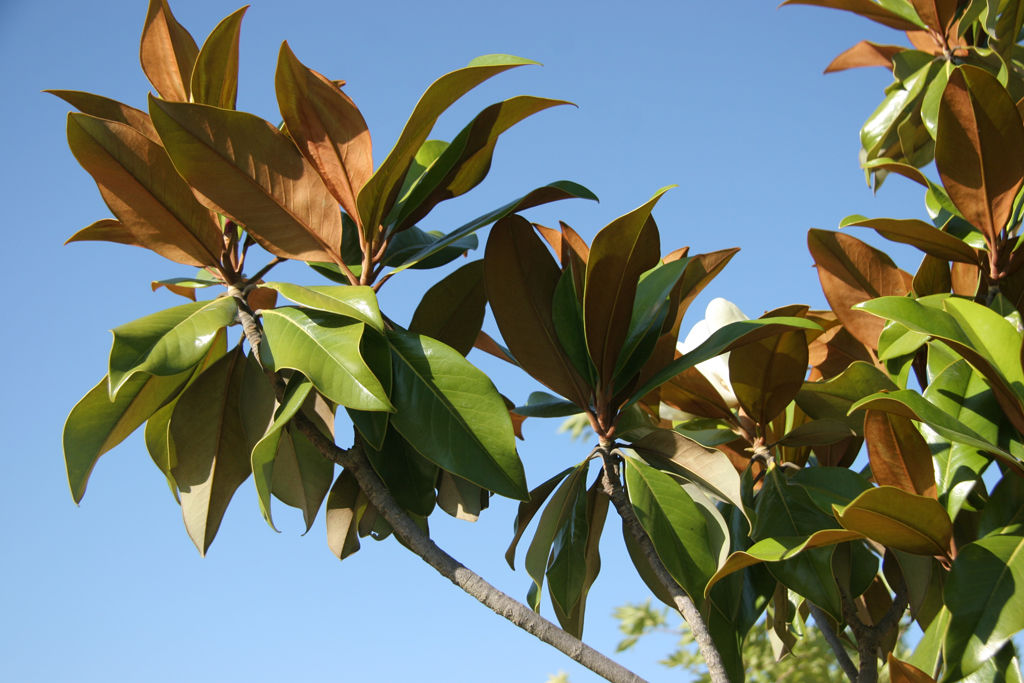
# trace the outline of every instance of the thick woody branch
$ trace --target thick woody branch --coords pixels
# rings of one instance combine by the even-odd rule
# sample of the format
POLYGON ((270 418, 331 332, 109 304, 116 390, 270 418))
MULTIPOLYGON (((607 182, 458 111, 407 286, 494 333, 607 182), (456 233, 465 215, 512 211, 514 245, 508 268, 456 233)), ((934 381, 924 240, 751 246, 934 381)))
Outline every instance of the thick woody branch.
MULTIPOLYGON (((391 525, 394 533, 408 548, 454 584, 498 614, 612 683, 646 683, 646 681, 542 617, 531 609, 500 591, 438 547, 397 502, 374 470, 359 445, 347 450, 340 448, 320 431, 312 421, 299 410, 292 422, 325 458, 347 469, 355 476, 360 487, 372 503, 391 525)), ((240 317, 248 341, 256 354, 262 338, 262 333, 238 287, 231 287, 228 292, 239 301, 240 317)), ((280 401, 284 394, 284 382, 277 373, 267 372, 280 401)))
POLYGON ((857 683, 878 683, 878 657, 880 644, 888 633, 897 627, 909 603, 909 593, 905 580, 901 577, 896 589, 894 600, 888 611, 875 626, 864 624, 857 614, 852 600, 840 585, 840 592, 844 617, 853 631, 857 641, 860 664, 857 683))
POLYGON ((395 533, 408 548, 454 584, 498 614, 607 680, 617 683, 645 683, 641 678, 545 619, 531 609, 500 591, 438 547, 421 528, 414 523, 391 495, 372 467, 359 445, 347 450, 339 448, 319 431, 311 421, 299 411, 293 423, 326 458, 344 467, 353 474, 371 502, 392 526, 395 533))
POLYGON ((610 444, 602 444, 595 449, 601 456, 604 468, 604 482, 605 490, 630 533, 636 541, 640 549, 659 581, 669 593, 677 609, 688 625, 697 643, 699 650, 707 665, 713 683, 729 683, 729 679, 716 646, 699 611, 689 596, 682 589, 671 575, 659 557, 652 541, 636 515, 624 492, 619 478, 616 457, 609 448, 610 444))

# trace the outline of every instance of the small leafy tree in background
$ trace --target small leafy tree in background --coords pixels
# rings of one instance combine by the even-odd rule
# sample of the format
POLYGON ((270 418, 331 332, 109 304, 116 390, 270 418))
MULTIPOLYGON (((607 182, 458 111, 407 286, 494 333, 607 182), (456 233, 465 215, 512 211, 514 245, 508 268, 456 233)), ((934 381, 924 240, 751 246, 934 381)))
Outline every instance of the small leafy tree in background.
POLYGON ((1020 681, 1012 635, 1024 627, 1024 529, 1024 375, 1021 338, 1024 273, 1019 243, 1024 181, 1024 128, 1018 108, 1024 65, 1017 39, 1024 21, 1024 1, 830 0, 795 2, 847 9, 907 33, 915 49, 861 43, 835 60, 830 70, 877 64, 892 67, 896 80, 862 132, 862 162, 875 188, 894 171, 925 186, 929 220, 851 217, 843 222, 919 248, 925 257, 914 275, 849 233, 811 230, 807 242, 831 311, 793 304, 719 327, 694 348, 677 349, 682 320, 694 298, 723 270, 736 249, 693 255, 685 248, 664 250, 652 211, 666 190, 601 229, 589 246, 571 227, 533 225, 520 212, 556 200, 596 197, 566 180, 540 187, 443 235, 416 227, 438 203, 464 194, 485 179, 499 135, 520 120, 563 102, 520 96, 487 107, 450 143, 427 139, 440 113, 482 81, 530 61, 490 54, 430 85, 387 158, 374 170, 368 127, 342 86, 303 65, 283 44, 275 80, 281 125, 235 110, 241 9, 218 25, 200 49, 163 0, 152 0, 142 36, 141 65, 158 93, 144 111, 86 92, 52 91, 81 111, 68 116, 68 142, 114 215, 77 232, 69 241, 104 240, 147 248, 199 274, 155 282, 193 301, 115 328, 108 374, 71 412, 63 436, 72 497, 80 501, 96 460, 144 423, 147 448, 181 506, 186 530, 204 555, 236 490, 252 475, 262 516, 273 526, 272 500, 301 509, 308 528, 325 501, 328 545, 341 560, 359 549, 359 538, 394 536, 441 573, 495 611, 612 681, 636 681, 637 677, 581 643, 588 591, 600 572, 599 544, 610 505, 616 508, 632 563, 656 596, 685 617, 714 682, 745 680, 744 645, 759 622, 789 649, 812 617, 850 682, 874 683, 882 660, 892 681, 1020 681), (520 501, 508 563, 533 520, 537 521, 525 558, 529 608, 505 596, 437 547, 429 538, 429 516, 436 510, 475 520, 494 493, 520 501), (599 440, 530 490, 513 435, 524 418, 582 415, 599 440), (482 259, 464 264, 428 290, 405 328, 380 310, 375 293, 407 269, 440 267, 478 246, 476 231, 492 224, 482 259), (474 346, 514 364, 549 388, 516 407, 465 356, 474 346), (907 611, 926 633, 906 662, 893 657, 900 622, 907 611), (273 267, 288 259, 307 263, 320 285, 265 281, 273 267), (697 366, 728 354, 729 401, 697 366), (335 445, 333 422, 348 417, 357 435, 350 449, 335 445), (536 613, 546 582, 560 629, 536 613), (480 331, 488 304, 502 334, 498 341, 480 331), (859 473, 848 468, 866 443, 869 466, 859 473), (197 301, 196 289, 221 287, 220 297, 197 301), (270 254, 264 266, 251 267, 258 246, 270 254), (921 171, 934 158, 938 181, 921 171))

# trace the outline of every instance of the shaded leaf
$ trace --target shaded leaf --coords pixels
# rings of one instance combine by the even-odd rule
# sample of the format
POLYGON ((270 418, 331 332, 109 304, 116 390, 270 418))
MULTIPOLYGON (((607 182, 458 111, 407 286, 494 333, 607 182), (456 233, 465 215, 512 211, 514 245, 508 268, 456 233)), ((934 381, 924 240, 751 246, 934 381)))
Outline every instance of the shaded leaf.
POLYGON ((397 501, 407 510, 423 517, 429 516, 433 510, 435 501, 434 485, 438 477, 438 469, 436 465, 423 457, 413 447, 397 430, 393 425, 389 425, 381 449, 368 444, 364 445, 365 452, 372 465, 397 501))
MULTIPOLYGON (((572 469, 568 475, 558 474, 555 479, 565 477, 553 495, 542 513, 532 541, 527 551, 525 565, 527 572, 533 581, 531 591, 534 597, 528 600, 536 612, 539 608, 540 596, 539 592, 543 585, 545 576, 550 565, 552 546, 559 532, 576 510, 577 502, 582 498, 585 506, 586 492, 586 478, 589 461, 585 461, 572 469)), ((549 480, 544 486, 553 485, 553 480, 549 480)), ((509 549, 514 553, 514 545, 509 549)))
POLYGON ((441 471, 436 478, 438 482, 436 499, 438 507, 451 516, 463 520, 471 522, 477 521, 481 512, 484 507, 483 502, 488 500, 489 493, 485 490, 469 481, 445 471, 441 471))
POLYGON ((732 388, 741 407, 755 423, 765 425, 785 410, 800 390, 808 368, 808 346, 806 333, 801 329, 762 339, 741 347, 731 353, 729 359, 729 375, 732 388))
POLYGON ((833 511, 832 505, 846 506, 864 492, 873 487, 863 476, 850 470, 841 468, 807 467, 795 473, 788 478, 789 483, 801 486, 817 506, 825 513, 831 515, 833 511))
POLYGON ((551 555, 546 572, 549 593, 553 602, 563 614, 570 613, 577 605, 582 594, 587 572, 587 562, 586 549, 589 533, 588 497, 586 486, 586 468, 584 466, 582 475, 578 477, 578 487, 569 493, 570 498, 552 541, 551 555))
POLYGON ((961 262, 975 265, 979 263, 978 252, 963 241, 925 222, 913 219, 905 220, 881 218, 877 219, 869 219, 858 216, 849 216, 841 222, 840 227, 864 227, 871 228, 887 239, 898 243, 909 244, 928 254, 947 261, 961 262))
POLYGON ((805 382, 802 389, 796 396, 796 403, 813 420, 828 419, 837 420, 847 425, 859 436, 863 436, 864 416, 863 412, 851 412, 852 406, 863 397, 881 391, 895 391, 899 389, 886 374, 869 363, 858 361, 853 363, 839 376, 824 382, 805 382))
POLYGON ((505 558, 510 568, 514 570, 515 552, 519 542, 533 518, 547 499, 558 485, 572 472, 578 468, 569 467, 529 492, 529 501, 520 503, 514 521, 514 537, 505 554, 505 558))
POLYGON ((354 475, 349 470, 342 470, 333 484, 327 500, 326 521, 328 544, 335 556, 342 560, 360 549, 358 529, 360 519, 368 501, 360 489, 354 475))
POLYGON ((87 92, 64 90, 44 90, 43 92, 55 95, 70 104, 83 113, 95 117, 125 124, 136 130, 155 142, 160 142, 159 137, 147 113, 114 100, 87 92))
POLYGON ((532 392, 529 396, 525 405, 515 408, 515 412, 524 417, 555 418, 572 416, 581 413, 582 409, 572 403, 543 392, 532 392))
POLYGON ((402 232, 392 235, 385 251, 384 262, 386 266, 399 268, 423 252, 431 250, 430 255, 409 264, 410 269, 419 270, 436 268, 447 264, 475 249, 480 245, 476 234, 469 234, 436 250, 432 250, 433 246, 448 236, 438 231, 425 232, 414 225, 402 232))
POLYGON ((487 301, 487 296, 484 284, 484 261, 478 260, 465 265, 445 277, 426 292, 416 310, 408 328, 410 332, 429 336, 450 346, 464 356, 472 349, 482 327, 487 301))
POLYGON ((552 601, 554 611, 562 628, 577 638, 582 638, 584 623, 586 599, 590 589, 599 574, 601 565, 599 549, 599 544, 609 506, 609 499, 600 486, 600 477, 589 489, 587 495, 587 538, 584 551, 585 569, 584 581, 579 597, 571 611, 566 614, 560 608, 558 602, 552 601))
POLYGON ((895 487, 918 495, 936 498, 935 473, 930 448, 909 418, 867 408, 864 425, 864 434, 867 444, 872 474, 878 485, 895 487))
POLYGON ((813 446, 828 445, 856 435, 853 429, 845 423, 832 419, 826 418, 805 423, 790 431, 774 445, 790 447, 813 446))

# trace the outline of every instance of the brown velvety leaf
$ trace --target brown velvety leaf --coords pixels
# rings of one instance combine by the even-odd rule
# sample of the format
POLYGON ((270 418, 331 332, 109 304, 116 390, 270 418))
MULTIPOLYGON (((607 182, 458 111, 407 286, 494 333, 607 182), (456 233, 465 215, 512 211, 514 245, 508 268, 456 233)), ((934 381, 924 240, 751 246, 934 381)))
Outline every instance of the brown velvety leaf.
POLYGON ((239 347, 208 368, 179 398, 171 418, 169 429, 177 460, 171 471, 179 489, 182 511, 187 531, 202 555, 206 553, 217 532, 226 509, 235 491, 251 474, 250 449, 242 420, 239 404, 246 358, 239 347))
POLYGON ((612 221, 595 236, 587 263, 583 308, 584 325, 587 348, 597 370, 598 383, 602 390, 610 388, 619 354, 625 341, 631 317, 637 285, 640 275, 655 266, 660 259, 660 241, 657 226, 650 214, 663 190, 642 206, 612 221))
POLYGON ((907 37, 915 49, 936 56, 942 54, 942 47, 937 44, 935 40, 929 32, 925 30, 906 31, 907 37))
POLYGON ((567 399, 584 408, 589 406, 589 390, 559 343, 552 316, 552 300, 561 272, 545 246, 528 221, 517 215, 511 215, 497 222, 491 230, 485 253, 484 281, 493 314, 504 339, 518 364, 533 377, 567 399))
POLYGON ((950 292, 952 287, 952 281, 950 265, 948 261, 926 254, 913 279, 913 290, 916 296, 921 297, 930 295, 950 292))
POLYGON ((875 3, 870 0, 787 0, 779 6, 796 5, 806 5, 836 9, 848 11, 894 29, 906 31, 916 30, 920 27, 875 3))
POLYGON ((73 106, 81 112, 95 117, 123 123, 135 129, 155 142, 160 142, 159 137, 147 113, 111 99, 93 94, 79 91, 57 90, 43 90, 46 92, 55 95, 73 106))
POLYGON ((560 260, 564 269, 566 265, 563 256, 562 235, 559 231, 534 223, 533 226, 549 245, 552 249, 554 253, 560 260))
POLYGON ((949 196, 966 220, 983 232, 992 252, 999 233, 1005 226, 1011 214, 1015 197, 1024 182, 1024 127, 1014 102, 995 76, 977 67, 963 66, 953 70, 940 102, 939 116, 940 122, 935 147, 935 160, 937 169, 949 196))
POLYGON ((408 328, 409 332, 427 335, 450 346, 465 357, 474 346, 484 320, 487 298, 484 282, 484 261, 478 260, 465 265, 447 276, 426 292, 415 312, 408 328))
POLYGON ((893 683, 936 683, 934 678, 921 670, 911 665, 894 658, 891 652, 887 655, 889 670, 890 681, 893 683))
POLYGON ((874 66, 879 66, 891 69, 893 56, 907 49, 903 46, 881 45, 863 40, 836 57, 825 70, 824 73, 832 73, 854 68, 874 66))
POLYGON ((191 98, 193 102, 234 110, 237 96, 239 56, 239 43, 241 23, 248 6, 244 6, 224 19, 214 28, 197 56, 190 80, 191 98))
POLYGON ((341 214, 335 201, 316 172, 300 154, 291 140, 270 123, 248 113, 225 110, 198 104, 164 102, 150 97, 151 115, 177 171, 184 177, 204 204, 242 225, 264 249, 282 258, 341 263, 341 214))
POLYGON ((956 262, 952 264, 951 271, 951 285, 953 293, 959 296, 974 297, 978 290, 980 273, 980 269, 975 265, 956 262))
POLYGON ((957 11, 958 0, 910 0, 919 18, 924 22, 926 26, 942 36, 946 36, 957 11))
POLYGON ((142 68, 149 80, 163 99, 178 102, 188 102, 191 94, 191 75, 200 49, 189 33, 174 17, 166 0, 150 0, 141 42, 140 57, 142 68))
POLYGON ((154 281, 151 285, 152 292, 156 292, 159 288, 164 287, 171 292, 188 299, 192 301, 196 301, 195 288, 182 286, 154 281))
POLYGON ((808 343, 804 331, 798 330, 770 337, 740 347, 730 352, 729 365, 730 381, 738 401, 748 416, 758 425, 767 425, 770 421, 783 412, 802 387, 808 364, 808 343))
POLYGON ((80 230, 65 241, 65 245, 74 242, 97 241, 104 241, 140 247, 143 246, 123 224, 114 219, 101 219, 80 230))
POLYGON ((914 494, 936 498, 935 472, 931 452, 927 443, 909 418, 870 409, 866 411, 864 430, 873 477, 878 484, 893 486, 914 494))
POLYGON ((835 314, 850 334, 870 349, 877 349, 877 341, 885 320, 864 312, 851 310, 853 305, 882 296, 904 296, 908 289, 901 272, 886 254, 849 235, 815 229, 811 229, 808 235, 808 247, 815 261, 824 294, 835 314))
POLYGON ((67 127, 69 144, 75 157, 96 181, 103 199, 114 214, 141 245, 173 261, 188 265, 217 267, 223 246, 222 236, 213 215, 196 200, 189 187, 176 171, 162 146, 127 125, 82 114, 69 114, 67 127))
POLYGON ((517 414, 510 409, 509 413, 513 428, 513 431, 516 437, 521 440, 525 440, 522 429, 522 425, 528 417, 517 414))
POLYGON ((840 467, 849 468, 854 462, 865 440, 861 437, 849 437, 834 444, 815 446, 812 449, 820 465, 827 467, 840 467))
POLYGON ((507 352, 484 331, 480 331, 474 344, 474 347, 500 359, 517 366, 519 365, 507 352))
POLYGON ((732 419, 732 412, 726 404, 719 393, 696 367, 691 367, 660 387, 660 400, 672 407, 684 412, 704 417, 716 419, 732 419))
POLYGON ((356 204, 356 195, 373 173, 372 145, 369 131, 362 115, 351 99, 332 83, 300 63, 286 42, 281 47, 275 81, 279 107, 289 131, 303 155, 318 172, 331 193, 358 226, 362 227, 356 204))
POLYGON ((276 307, 278 292, 275 290, 267 288, 259 288, 251 290, 247 296, 247 303, 252 311, 265 310, 272 309, 276 307))

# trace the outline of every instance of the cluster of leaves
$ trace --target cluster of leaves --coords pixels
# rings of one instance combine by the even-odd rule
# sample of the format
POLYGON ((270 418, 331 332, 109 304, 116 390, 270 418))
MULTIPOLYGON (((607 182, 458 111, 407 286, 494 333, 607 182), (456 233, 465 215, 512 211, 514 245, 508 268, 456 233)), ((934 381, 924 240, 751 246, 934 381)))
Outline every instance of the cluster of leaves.
POLYGON ((926 634, 906 664, 888 657, 892 680, 1021 680, 1011 636, 1024 626, 1022 501, 1024 497, 1024 370, 1021 365, 1024 276, 1019 239, 1024 180, 1024 127, 1016 100, 1022 1, 824 0, 806 3, 849 9, 910 33, 919 50, 886 50, 863 43, 837 60, 832 69, 885 62, 898 80, 866 129, 864 165, 876 182, 893 170, 924 184, 930 221, 849 217, 841 227, 866 227, 926 254, 914 275, 850 234, 812 229, 807 240, 831 311, 794 304, 711 328, 702 343, 677 347, 682 320, 693 300, 728 263, 736 249, 690 256, 686 247, 664 254, 652 211, 665 190, 600 230, 589 247, 573 228, 532 225, 520 212, 559 199, 596 197, 566 180, 546 185, 443 235, 416 227, 438 203, 470 191, 486 177, 501 132, 560 101, 518 96, 484 109, 451 143, 427 139, 437 118, 465 93, 492 76, 530 61, 505 55, 488 55, 438 79, 421 98, 394 148, 374 171, 367 123, 339 83, 310 70, 283 44, 275 77, 281 125, 235 110, 242 9, 220 22, 200 49, 163 0, 151 0, 142 39, 142 66, 157 92, 144 111, 86 92, 52 91, 82 112, 68 115, 68 142, 113 214, 70 238, 133 244, 200 271, 197 276, 153 282, 193 301, 115 328, 108 374, 70 413, 63 437, 72 497, 80 501, 96 460, 144 423, 147 448, 180 503, 187 530, 202 554, 208 550, 234 492, 253 474, 262 515, 272 526, 271 499, 302 510, 308 529, 325 500, 329 546, 342 559, 359 549, 360 537, 386 538, 393 530, 350 470, 338 473, 317 442, 331 442, 339 406, 355 426, 357 445, 395 500, 424 531, 434 509, 475 520, 493 493, 521 501, 507 560, 513 566, 518 543, 537 520, 526 556, 530 605, 537 610, 545 581, 561 627, 581 636, 587 595, 600 570, 599 543, 611 503, 620 515, 631 560, 657 597, 675 607, 693 602, 734 683, 744 680, 743 643, 762 617, 777 657, 794 648, 808 614, 858 651, 862 673, 890 654, 906 607, 926 634), (530 490, 514 441, 522 419, 582 415, 600 440, 589 455, 530 490), (425 293, 407 330, 380 312, 375 292, 400 271, 441 267, 479 246, 475 232, 493 223, 483 258, 457 268, 425 293), (517 408, 465 357, 474 346, 519 367, 555 393, 536 392, 517 408), (334 284, 263 282, 270 268, 286 258, 303 262, 334 284), (257 244, 274 258, 250 276, 245 271, 257 244), (502 336, 498 341, 480 331, 489 304, 502 336), (223 296, 197 302, 196 288, 224 287, 223 296), (870 465, 859 473, 849 469, 865 443, 870 465), (934 156, 938 181, 918 170, 934 156), (228 344, 228 327, 242 326, 237 344, 228 344))

